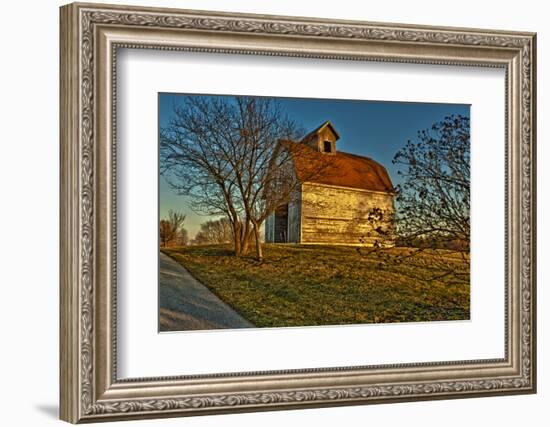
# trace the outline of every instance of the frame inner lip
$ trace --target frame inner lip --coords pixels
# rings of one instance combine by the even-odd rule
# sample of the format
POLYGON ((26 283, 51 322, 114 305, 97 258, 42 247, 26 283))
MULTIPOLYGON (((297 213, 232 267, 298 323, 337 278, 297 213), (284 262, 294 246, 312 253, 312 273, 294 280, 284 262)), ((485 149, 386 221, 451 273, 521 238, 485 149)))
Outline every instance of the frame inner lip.
MULTIPOLYGON (((254 377, 263 377, 277 375, 290 376, 308 374, 327 374, 331 376, 335 374, 344 375, 353 371, 370 371, 378 369, 384 369, 431 368, 448 367, 468 369, 478 366, 485 367, 489 364, 505 365, 509 363, 508 344, 508 316, 505 316, 504 358, 421 362, 390 364, 341 366, 318 368, 307 368, 275 370, 232 372, 223 372, 211 374, 176 375, 166 376, 121 378, 117 378, 117 311, 115 303, 112 312, 113 323, 112 334, 112 364, 114 368, 111 380, 113 384, 148 383, 155 381, 172 381, 185 382, 196 380, 254 377)), ((276 56, 319 59, 331 59, 373 62, 391 62, 424 65, 449 65, 471 67, 504 68, 506 70, 505 81, 509 79, 509 62, 463 62, 459 60, 450 62, 427 59, 408 58, 400 60, 385 57, 347 56, 343 57, 336 54, 329 54, 321 55, 304 52, 279 52, 276 56)), ((117 39, 109 40, 112 53, 111 77, 113 82, 112 89, 112 112, 116 111, 117 96, 116 87, 117 76, 116 69, 118 48, 157 50, 166 50, 166 46, 152 43, 129 43, 117 39)), ((168 50, 187 52, 198 52, 232 54, 262 55, 271 56, 271 50, 245 49, 247 50, 215 47, 206 48, 202 47, 197 48, 185 44, 181 46, 169 45, 168 50)), ((116 114, 111 123, 112 152, 116 154, 116 114)), ((116 174, 114 174, 112 191, 115 196, 113 200, 113 211, 116 219, 116 174)), ((116 268, 114 268, 112 279, 114 284, 113 289, 113 301, 116 301, 116 268)), ((505 306, 508 306, 508 276, 505 274, 505 306)), ((112 240, 115 244, 113 251, 116 255, 116 221, 114 221, 112 240)), ((505 271, 508 266, 507 241, 505 241, 505 271)), ((509 209, 508 193, 506 190, 506 217, 509 209)), ((116 172, 116 156, 113 155, 112 169, 116 172)), ((505 88, 506 100, 508 94, 508 84, 505 88)), ((504 105, 508 111, 507 100, 504 105)), ((506 159, 508 154, 506 149, 506 159)))

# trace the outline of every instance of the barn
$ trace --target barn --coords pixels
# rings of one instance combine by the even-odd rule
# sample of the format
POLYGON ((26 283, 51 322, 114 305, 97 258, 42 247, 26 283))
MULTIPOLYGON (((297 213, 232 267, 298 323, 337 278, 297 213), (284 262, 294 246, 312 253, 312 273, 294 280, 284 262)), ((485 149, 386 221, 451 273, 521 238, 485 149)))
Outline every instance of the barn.
POLYGON ((307 135, 300 141, 281 141, 282 146, 290 153, 292 171, 298 183, 290 200, 277 208, 275 212, 268 217, 265 223, 265 242, 270 243, 292 243, 311 244, 379 246, 390 247, 394 245, 393 235, 394 221, 394 188, 385 167, 370 158, 340 151, 336 147, 340 136, 330 121, 326 121, 307 135))

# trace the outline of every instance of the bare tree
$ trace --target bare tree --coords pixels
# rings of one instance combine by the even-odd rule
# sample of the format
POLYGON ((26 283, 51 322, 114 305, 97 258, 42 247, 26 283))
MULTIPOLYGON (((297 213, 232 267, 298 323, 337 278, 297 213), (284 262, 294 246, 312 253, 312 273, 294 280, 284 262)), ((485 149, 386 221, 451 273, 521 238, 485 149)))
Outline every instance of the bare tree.
POLYGON ((461 246, 469 251, 470 231, 470 133, 469 118, 459 115, 446 117, 443 121, 434 124, 431 129, 420 131, 416 142, 408 141, 405 147, 395 155, 394 163, 405 168, 398 173, 405 179, 397 188, 398 218, 398 231, 400 238, 407 242, 414 242, 417 238, 443 247, 452 242, 461 242, 461 246))
POLYGON ((160 237, 161 245, 162 247, 166 247, 168 242, 171 240, 172 236, 172 231, 171 226, 168 220, 162 219, 160 221, 160 237))
POLYGON ((167 219, 161 219, 160 222, 159 231, 161 244, 164 248, 169 243, 175 240, 180 232, 185 219, 187 216, 179 212, 173 210, 169 210, 167 219))
POLYGON ((242 97, 188 97, 183 104, 174 107, 173 116, 168 126, 161 130, 161 172, 173 189, 181 194, 190 195, 193 210, 208 215, 224 215, 229 221, 233 231, 235 253, 239 255, 247 253, 251 235, 255 237, 257 258, 262 258, 260 227, 267 217, 279 206, 290 198, 298 184, 296 177, 289 173, 293 154, 284 148, 280 140, 296 140, 300 134, 298 127, 282 110, 280 104, 272 98, 242 97))
POLYGON ((199 213, 209 215, 226 215, 234 228, 234 252, 239 255, 248 249, 241 244, 249 233, 248 229, 242 225, 242 210, 235 198, 236 188, 231 179, 231 167, 221 154, 227 151, 230 144, 223 138, 217 137, 223 130, 212 116, 224 117, 225 105, 221 103, 210 104, 199 98, 190 98, 184 106, 174 106, 174 114, 169 125, 161 130, 160 140, 161 146, 161 173, 173 189, 180 194, 191 196, 192 208, 199 213), (210 109, 215 110, 210 114, 210 109))
POLYGON ((361 244, 372 245, 373 250, 383 249, 388 247, 388 241, 391 247, 396 240, 396 229, 395 225, 396 217, 394 210, 382 209, 378 207, 375 207, 368 210, 366 218, 362 219, 369 225, 370 231, 366 235, 359 239, 361 244))
MULTIPOLYGON (((419 131, 416 141, 408 141, 404 147, 395 154, 393 162, 401 167, 398 173, 404 180, 396 187, 396 223, 397 245, 413 248, 403 256, 410 258, 431 248, 436 255, 438 249, 447 249, 444 256, 434 256, 429 261, 433 267, 442 272, 434 278, 450 275, 469 277, 468 268, 456 269, 458 259, 464 266, 469 265, 470 239, 470 127, 469 118, 459 115, 452 115, 435 124, 429 129, 419 131), (451 259, 447 251, 455 252, 456 256, 451 259)), ((388 251, 379 250, 375 245, 373 249, 387 261, 401 262, 403 257, 390 256, 388 251)))

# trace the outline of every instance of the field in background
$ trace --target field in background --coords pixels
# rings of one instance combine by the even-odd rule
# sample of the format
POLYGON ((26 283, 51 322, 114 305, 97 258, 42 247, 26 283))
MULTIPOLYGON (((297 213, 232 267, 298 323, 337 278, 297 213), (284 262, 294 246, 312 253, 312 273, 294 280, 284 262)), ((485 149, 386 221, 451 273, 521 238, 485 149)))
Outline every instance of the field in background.
MULTIPOLYGON (((441 272, 434 268, 424 265, 434 253, 429 251, 404 260, 400 264, 383 263, 376 254, 362 255, 354 247, 292 245, 288 244, 265 244, 265 260, 260 262, 251 257, 237 257, 232 255, 230 246, 191 246, 161 250, 185 267, 196 278, 249 321, 259 327, 277 327, 450 320, 464 320, 470 318, 470 282, 461 282, 449 276, 434 280, 441 272)), ((450 251, 446 260, 464 272, 464 265, 450 251)), ((392 248, 391 253, 396 254, 408 253, 407 248, 392 248)))

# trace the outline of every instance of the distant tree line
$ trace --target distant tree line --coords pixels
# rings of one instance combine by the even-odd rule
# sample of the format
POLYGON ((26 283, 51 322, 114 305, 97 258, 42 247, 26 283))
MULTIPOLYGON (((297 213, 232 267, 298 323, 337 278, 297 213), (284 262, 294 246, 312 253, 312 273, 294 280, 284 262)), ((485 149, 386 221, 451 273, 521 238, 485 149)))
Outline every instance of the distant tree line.
POLYGON ((195 236, 192 243, 197 245, 206 244, 219 244, 230 243, 234 241, 233 228, 230 222, 227 218, 221 218, 217 220, 209 220, 201 224, 199 232, 195 236))
POLYGON ((186 215, 173 210, 169 210, 168 217, 160 220, 159 231, 160 243, 161 247, 176 246, 186 246, 189 242, 188 231, 183 227, 186 215))
POLYGON ((168 247, 194 245, 228 244, 234 242, 233 229, 228 219, 223 217, 215 220, 208 220, 200 224, 200 229, 192 239, 190 239, 188 231, 184 226, 186 215, 174 210, 170 210, 167 217, 160 220, 159 230, 160 242, 161 247, 168 247))

